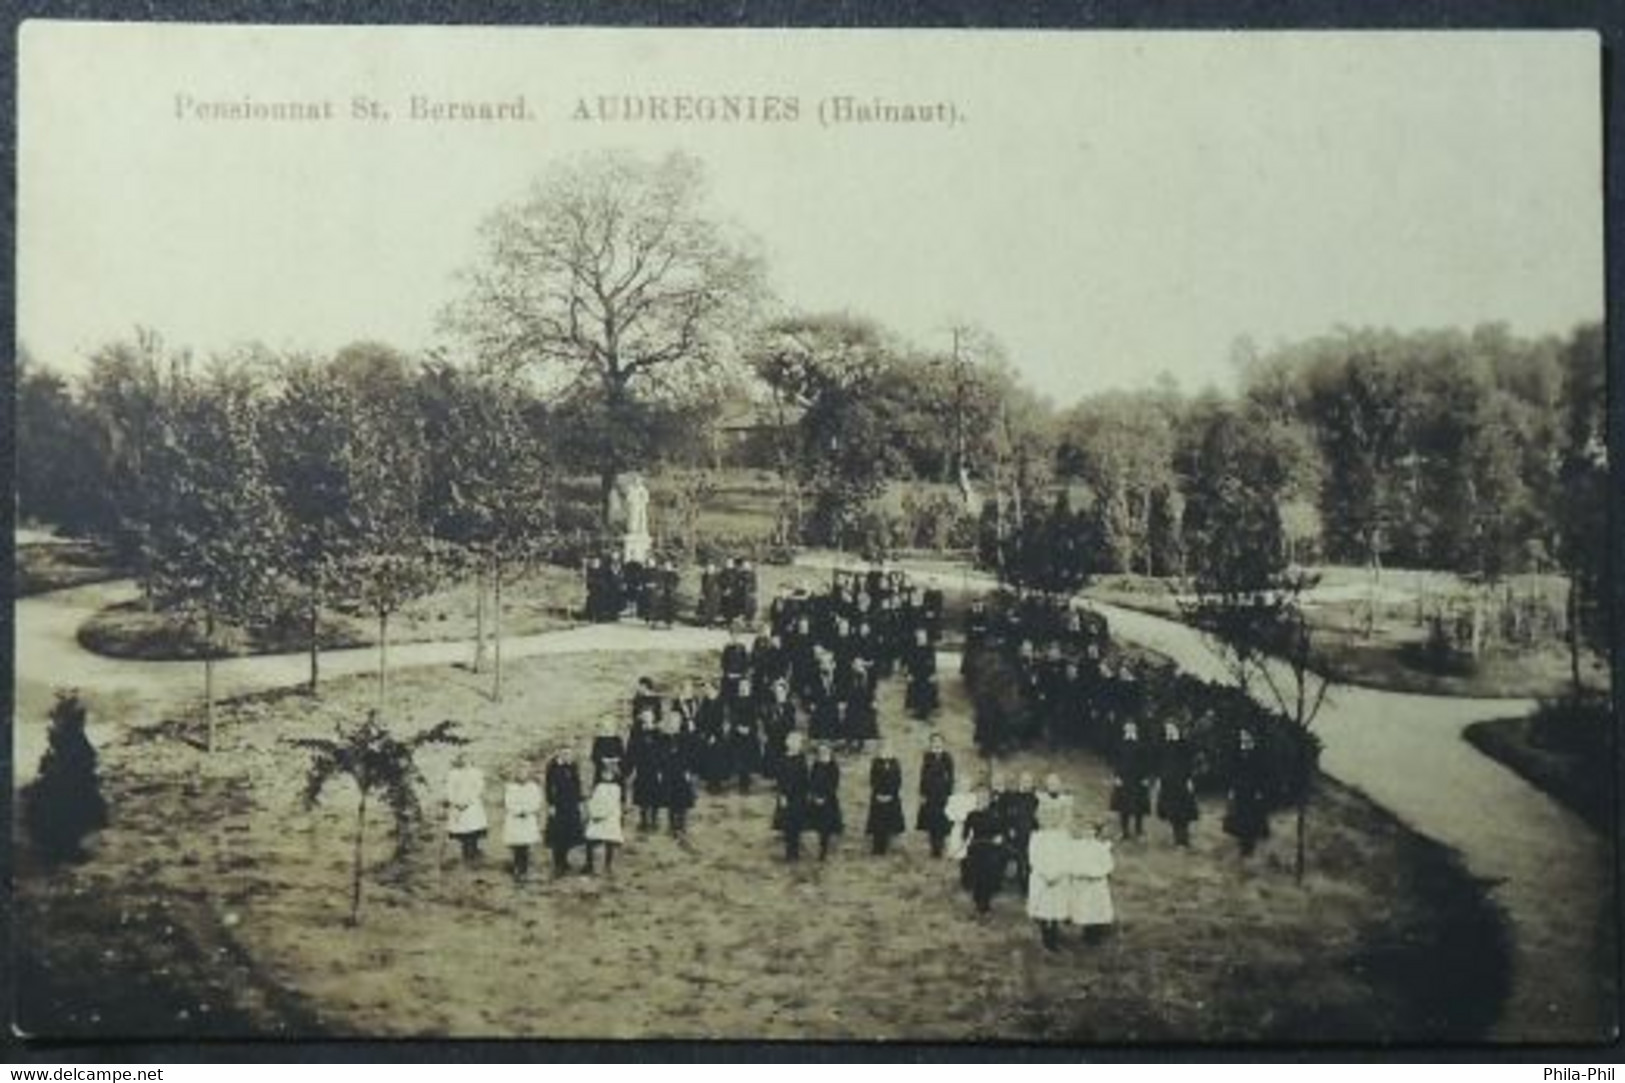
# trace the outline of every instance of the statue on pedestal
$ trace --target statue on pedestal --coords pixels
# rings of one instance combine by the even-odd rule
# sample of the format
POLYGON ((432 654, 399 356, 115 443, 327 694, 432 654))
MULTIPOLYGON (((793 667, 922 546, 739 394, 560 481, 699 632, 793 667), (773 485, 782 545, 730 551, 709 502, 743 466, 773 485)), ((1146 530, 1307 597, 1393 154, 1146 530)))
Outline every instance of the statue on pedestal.
POLYGON ((651 545, 651 539, 648 529, 648 513, 649 494, 640 475, 634 472, 623 476, 620 482, 620 498, 626 514, 625 532, 622 543, 623 559, 629 562, 647 563, 651 545))

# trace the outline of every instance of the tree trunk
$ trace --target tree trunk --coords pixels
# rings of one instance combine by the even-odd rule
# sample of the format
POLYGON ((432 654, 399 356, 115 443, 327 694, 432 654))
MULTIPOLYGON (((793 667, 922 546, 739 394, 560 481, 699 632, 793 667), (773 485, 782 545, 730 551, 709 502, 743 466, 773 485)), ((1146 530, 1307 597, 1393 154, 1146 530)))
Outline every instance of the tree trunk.
POLYGON ((1582 693, 1580 623, 1580 601, 1576 576, 1571 572, 1568 585, 1567 611, 1568 629, 1568 643, 1570 659, 1570 671, 1574 697, 1577 701, 1582 693))
POLYGON ((317 596, 313 594, 309 602, 308 615, 309 677, 309 689, 312 694, 317 693, 319 680, 319 602, 317 596))
POLYGON ((207 727, 206 748, 212 753, 215 747, 216 725, 214 674, 214 649, 215 627, 214 615, 211 609, 205 616, 204 666, 205 670, 205 707, 207 727))
POLYGON ((477 674, 483 671, 486 646, 485 623, 485 593, 484 570, 483 565, 476 569, 475 579, 476 595, 476 627, 475 646, 472 669, 477 674))
POLYGON ((1294 871, 1296 882, 1301 885, 1304 878, 1306 866, 1306 835, 1307 793, 1299 798, 1296 814, 1296 839, 1294 871))
POLYGON ((1374 634, 1376 620, 1377 592, 1379 588, 1381 571, 1380 554, 1376 545, 1374 542, 1368 544, 1368 568, 1370 572, 1365 618, 1363 624, 1363 638, 1370 639, 1374 634))
POLYGON ((352 926, 358 925, 362 891, 362 879, 367 798, 367 790, 362 788, 358 808, 358 814, 353 852, 351 905, 348 924, 352 926))
POLYGON ((388 611, 380 606, 378 613, 379 643, 378 704, 380 711, 384 709, 387 693, 387 661, 388 639, 388 611))
POLYGON ((502 696, 502 570, 499 563, 492 568, 493 592, 493 700, 500 703, 502 696))

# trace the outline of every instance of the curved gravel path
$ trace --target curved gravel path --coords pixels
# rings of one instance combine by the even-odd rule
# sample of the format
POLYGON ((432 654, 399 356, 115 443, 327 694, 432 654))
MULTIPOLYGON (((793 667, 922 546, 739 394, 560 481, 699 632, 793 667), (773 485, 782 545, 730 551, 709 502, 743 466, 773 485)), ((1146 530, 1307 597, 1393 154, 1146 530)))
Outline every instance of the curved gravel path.
MULTIPOLYGON (((156 720, 165 711, 202 698, 203 665, 197 661, 147 661, 111 658, 88 651, 76 639, 79 625, 104 607, 133 600, 138 594, 129 580, 72 588, 18 600, 15 607, 16 677, 19 685, 78 688, 114 706, 125 724, 156 720)), ((657 631, 630 624, 586 624, 566 630, 503 639, 502 650, 505 662, 536 655, 618 651, 719 649, 727 640, 726 632, 688 627, 657 631)), ((221 699, 256 691, 301 685, 308 680, 308 654, 249 655, 220 661, 215 666, 216 692, 221 699)), ((472 656, 472 640, 392 644, 388 651, 391 670, 417 666, 467 664, 472 656)), ((13 726, 14 778, 19 786, 32 776, 44 747, 44 718, 18 715, 13 726)), ((320 662, 322 679, 377 672, 378 648, 371 646, 322 651, 320 662)), ((89 735, 98 746, 113 737, 111 723, 92 724, 89 735)))
MULTIPOLYGON (((1550 798, 1466 743, 1461 732, 1471 722, 1525 714, 1533 704, 1525 700, 1443 698, 1339 686, 1328 698, 1314 727, 1326 744, 1321 766, 1329 774, 1360 789, 1418 831, 1460 851, 1470 872, 1485 881, 1510 920, 1513 944, 1511 992, 1491 1037, 1503 1041, 1584 1042, 1610 1037, 1615 1017, 1614 960, 1614 845, 1550 798)), ((94 584, 17 601, 15 613, 17 683, 78 687, 124 705, 121 717, 148 717, 199 694, 202 667, 196 662, 141 662, 100 657, 79 646, 76 629, 95 610, 134 597, 130 583, 94 584)), ((726 633, 692 628, 655 631, 628 624, 599 624, 503 641, 506 660, 546 654, 626 650, 701 650, 721 647, 726 633)), ((1224 679, 1224 671, 1200 635, 1177 622, 1101 604, 1087 603, 1107 616, 1116 635, 1159 651, 1196 675, 1224 679)), ((296 654, 232 659, 215 667, 221 697, 304 682, 308 659, 296 654)), ((390 650, 391 668, 467 662, 472 646, 465 642, 400 644, 390 650)), ((33 770, 43 745, 43 720, 14 719, 15 769, 19 783, 33 770)), ((377 665, 376 647, 323 652, 323 676, 372 672, 377 665)), ((987 578, 950 567, 919 565, 908 568, 916 578, 949 587, 990 584, 987 578)), ((809 558, 807 567, 827 570, 831 563, 809 558)), ((100 744, 112 736, 105 728, 91 735, 100 744)))

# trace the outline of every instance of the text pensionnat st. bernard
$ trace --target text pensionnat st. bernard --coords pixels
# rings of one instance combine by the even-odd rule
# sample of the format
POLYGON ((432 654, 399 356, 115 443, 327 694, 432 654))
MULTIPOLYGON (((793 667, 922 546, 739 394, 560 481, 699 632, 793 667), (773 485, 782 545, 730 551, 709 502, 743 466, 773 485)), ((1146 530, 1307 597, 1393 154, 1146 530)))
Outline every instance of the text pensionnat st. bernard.
MULTIPOLYGON (((573 122, 681 124, 792 124, 812 121, 824 126, 876 124, 919 124, 955 127, 966 119, 956 103, 949 101, 907 101, 837 94, 810 101, 793 95, 635 95, 622 94, 571 98, 566 116, 573 122)), ((180 92, 173 95, 174 118, 181 121, 212 122, 254 121, 307 123, 340 121, 383 122, 401 119, 417 122, 532 122, 541 118, 538 111, 523 94, 501 99, 468 100, 412 95, 392 104, 368 95, 355 95, 346 100, 328 98, 276 100, 247 96, 211 98, 180 92)))

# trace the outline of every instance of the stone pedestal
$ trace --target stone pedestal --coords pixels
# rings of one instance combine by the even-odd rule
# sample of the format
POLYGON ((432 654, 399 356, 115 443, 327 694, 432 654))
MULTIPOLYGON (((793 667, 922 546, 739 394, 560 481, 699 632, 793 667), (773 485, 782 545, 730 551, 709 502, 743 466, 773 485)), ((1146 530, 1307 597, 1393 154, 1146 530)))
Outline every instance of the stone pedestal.
POLYGON ((627 533, 623 538, 622 547, 622 559, 627 562, 648 563, 652 540, 647 532, 627 533))

